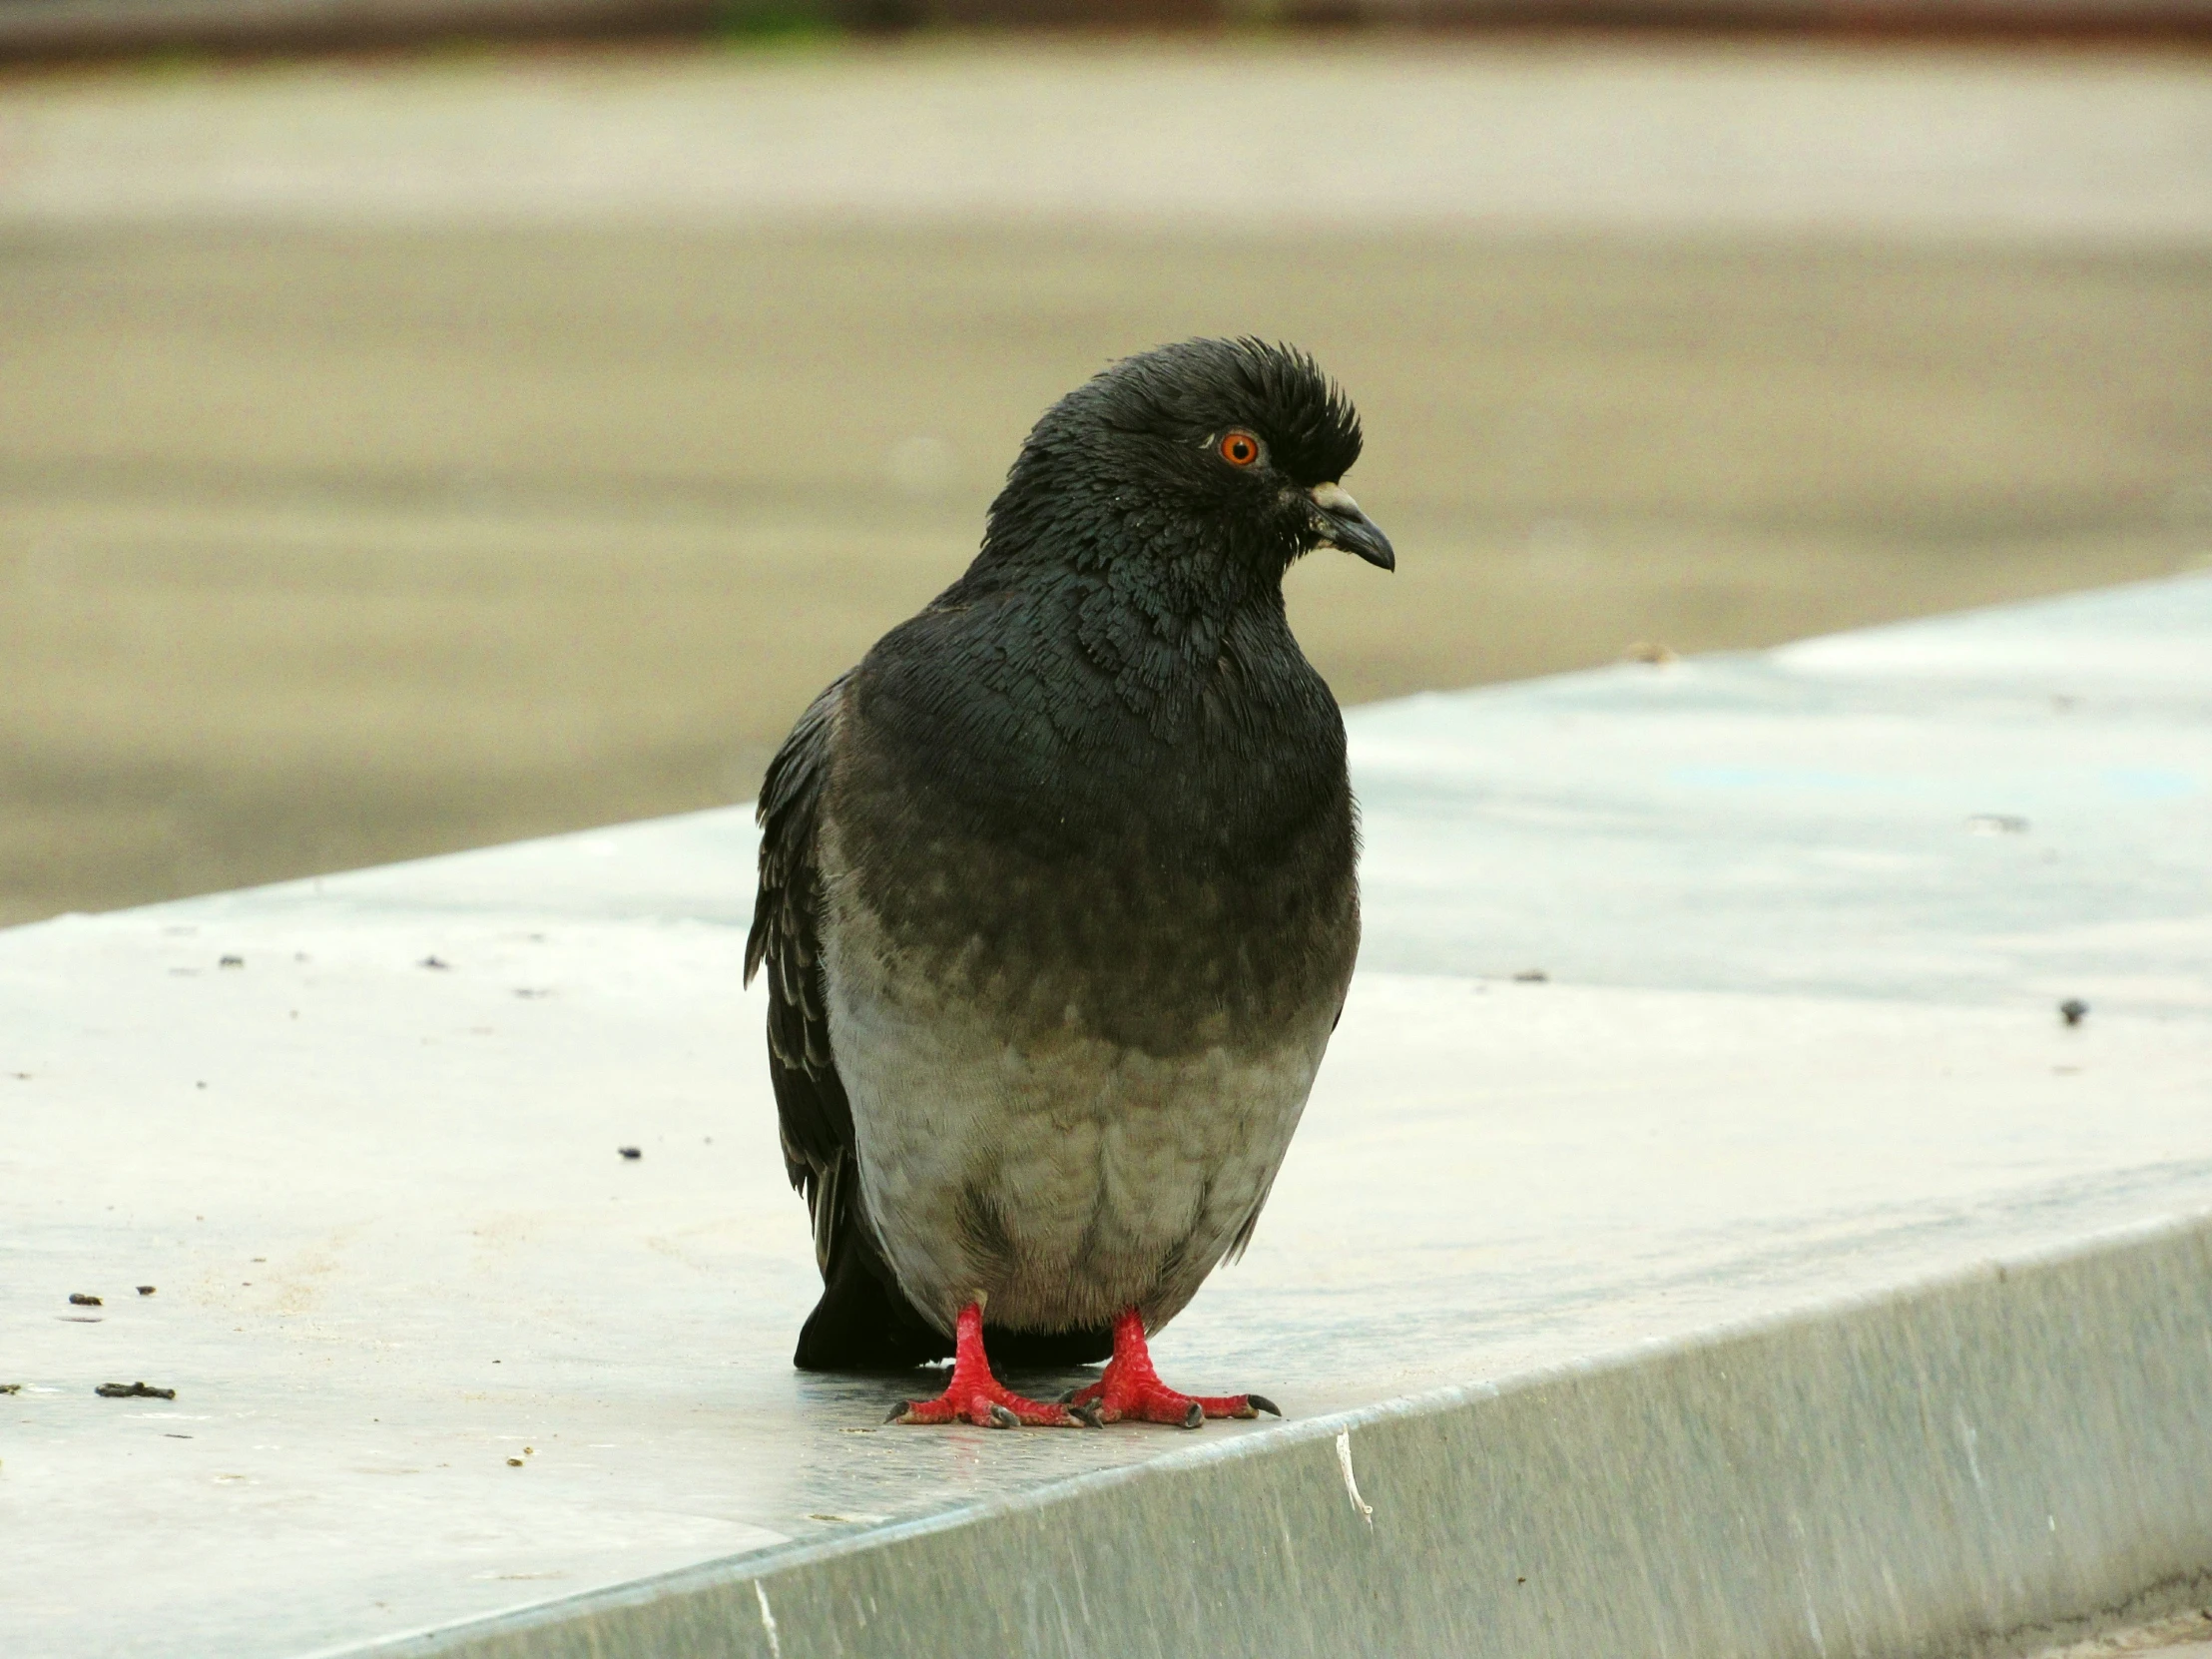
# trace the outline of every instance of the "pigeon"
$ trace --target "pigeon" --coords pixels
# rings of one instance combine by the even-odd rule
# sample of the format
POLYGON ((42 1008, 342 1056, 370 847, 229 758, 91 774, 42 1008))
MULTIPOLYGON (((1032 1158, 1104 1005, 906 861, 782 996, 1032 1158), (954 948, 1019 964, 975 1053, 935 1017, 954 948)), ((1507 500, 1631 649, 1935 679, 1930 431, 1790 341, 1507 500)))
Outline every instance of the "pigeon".
POLYGON ((1359 944, 1358 832, 1340 708, 1290 631, 1281 581, 1300 556, 1333 548, 1391 571, 1395 552, 1341 482, 1363 448, 1357 410, 1305 351, 1245 338, 1186 340, 1116 361, 1047 409, 1019 449, 967 572, 813 701, 771 763, 759 802, 759 888, 744 970, 767 973, 769 1062, 788 1174, 809 1205, 823 1292, 794 1355, 801 1370, 882 1372, 953 1358, 941 1395, 899 1403, 890 1420, 1060 1427, 1278 1413, 1263 1394, 1186 1395, 1158 1378, 1146 1343, 1249 1243, 1345 1002, 1359 944), (1027 1399, 996 1381, 999 1366, 1106 1365, 1095 1382, 1058 1400, 1027 1399))

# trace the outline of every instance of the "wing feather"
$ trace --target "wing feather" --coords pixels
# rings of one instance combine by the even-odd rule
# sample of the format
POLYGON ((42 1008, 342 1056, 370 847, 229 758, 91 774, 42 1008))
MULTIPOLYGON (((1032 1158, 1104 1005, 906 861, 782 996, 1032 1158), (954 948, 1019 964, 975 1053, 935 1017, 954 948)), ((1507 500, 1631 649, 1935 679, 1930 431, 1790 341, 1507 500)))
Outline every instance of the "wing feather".
POLYGON ((854 1140, 849 1103, 831 1051, 821 941, 822 883, 819 862, 821 816, 845 684, 842 678, 826 690, 804 714, 768 769, 756 815, 762 830, 757 902, 746 950, 746 984, 766 966, 769 992, 768 1042, 786 1172, 811 1206, 818 1266, 828 1276, 832 1249, 848 1224, 852 1183, 843 1178, 852 1164, 854 1140))

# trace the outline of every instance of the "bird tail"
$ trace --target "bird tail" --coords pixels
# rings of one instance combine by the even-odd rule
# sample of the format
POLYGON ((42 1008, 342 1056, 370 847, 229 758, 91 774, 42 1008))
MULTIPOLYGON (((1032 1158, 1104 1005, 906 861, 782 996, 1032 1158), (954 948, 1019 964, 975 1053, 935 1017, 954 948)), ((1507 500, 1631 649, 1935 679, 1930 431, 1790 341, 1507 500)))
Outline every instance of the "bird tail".
POLYGON ((835 1229, 821 1300, 803 1327, 793 1362, 800 1371, 870 1372, 902 1371, 953 1355, 952 1337, 937 1331, 896 1287, 889 1271, 863 1227, 846 1226, 835 1229))
MULTIPOLYGON (((849 1373, 900 1372, 952 1356, 954 1339, 931 1324, 898 1287, 867 1228, 853 1224, 835 1227, 821 1300, 804 1325, 794 1357, 794 1366, 803 1371, 849 1373)), ((1047 1333, 1007 1330, 985 1324, 984 1341, 995 1365, 1024 1369, 1050 1369, 1089 1364, 1106 1359, 1112 1352, 1112 1327, 1047 1333)), ((858 1183, 845 1183, 840 1195, 847 1203, 858 1183)))

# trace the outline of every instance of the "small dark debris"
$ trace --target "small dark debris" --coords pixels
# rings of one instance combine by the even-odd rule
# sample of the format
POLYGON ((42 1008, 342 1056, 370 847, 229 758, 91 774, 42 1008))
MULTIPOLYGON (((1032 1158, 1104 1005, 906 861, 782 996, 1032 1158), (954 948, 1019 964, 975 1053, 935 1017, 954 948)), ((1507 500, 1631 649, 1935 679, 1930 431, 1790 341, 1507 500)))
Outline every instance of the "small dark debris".
POLYGON ((2058 1011, 2064 1023, 2069 1026, 2078 1026, 2090 1010, 2086 1002, 2077 998, 2070 998, 2059 1004, 2058 1011))
POLYGON ((626 1160, 635 1161, 642 1159, 642 1149, 634 1146, 626 1146, 618 1149, 620 1156, 626 1160))
POLYGON ((85 1293, 71 1293, 68 1298, 69 1303, 74 1306, 93 1307, 99 1307, 104 1305, 102 1299, 98 1296, 85 1293))
POLYGON ((24 1071, 17 1071, 10 1074, 14 1080, 23 1081, 27 1081, 32 1080, 34 1074, 24 1071))
POLYGON ((95 1324, 104 1322, 102 1316, 86 1315, 57 1316, 62 1323, 74 1323, 95 1324))
POLYGON ((157 1287, 150 1285, 141 1285, 136 1287, 137 1294, 144 1298, 156 1295, 157 1287))
POLYGON ((169 1431, 165 1431, 165 1437, 169 1437, 183 1439, 190 1439, 194 1437, 192 1434, 169 1431))
POLYGON ((511 1467, 520 1467, 524 1466, 523 1459, 519 1457, 508 1457, 506 1460, 507 1465, 511 1467))
POLYGON ((14 1394, 20 1391, 22 1384, 17 1383, 0 1384, 0 1394, 14 1394))
POLYGON ((195 1083, 196 1090, 204 1090, 208 1088, 208 1083, 204 1080, 200 1080, 195 1083))
POLYGON ((417 965, 425 969, 443 971, 450 969, 451 964, 432 953, 421 959, 417 965))
POLYGON ((1539 983, 1548 982, 1548 973, 1543 969, 1531 968, 1515 972, 1512 977, 1515 982, 1530 983, 1539 983))
POLYGON ((240 955, 226 954, 219 959, 219 967, 226 969, 240 969, 246 965, 244 957, 240 955))
POLYGON ((1525 1575, 1517 1576, 1515 1581, 1517 1585, 1524 1584, 1527 1582, 1525 1575))
POLYGON ((127 1398, 138 1397, 168 1399, 173 1400, 177 1395, 177 1389, 150 1385, 142 1381, 128 1383, 105 1383, 97 1386, 95 1391, 98 1396, 112 1398, 127 1398))

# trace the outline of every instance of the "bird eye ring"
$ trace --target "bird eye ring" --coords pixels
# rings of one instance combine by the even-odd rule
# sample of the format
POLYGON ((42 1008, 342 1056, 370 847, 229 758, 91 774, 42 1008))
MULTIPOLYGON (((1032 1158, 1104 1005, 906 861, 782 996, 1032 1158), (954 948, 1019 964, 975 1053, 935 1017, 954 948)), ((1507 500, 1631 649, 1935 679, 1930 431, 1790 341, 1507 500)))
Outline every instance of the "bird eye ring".
POLYGON ((1239 429, 1229 431, 1219 442, 1218 451, 1225 460, 1238 467, 1250 467, 1261 458, 1261 444, 1252 433, 1239 429))

